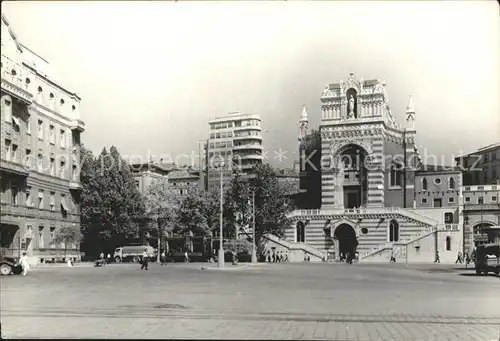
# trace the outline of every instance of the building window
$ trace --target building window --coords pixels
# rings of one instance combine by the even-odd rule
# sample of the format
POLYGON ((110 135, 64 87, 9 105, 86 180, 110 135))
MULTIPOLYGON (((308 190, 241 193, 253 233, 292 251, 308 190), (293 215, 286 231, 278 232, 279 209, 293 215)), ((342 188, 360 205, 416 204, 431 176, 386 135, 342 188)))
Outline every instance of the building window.
POLYGON ((55 176, 55 160, 54 158, 50 158, 50 175, 55 176))
POLYGON ((19 118, 13 116, 12 119, 13 128, 16 133, 19 133, 20 131, 20 122, 19 118))
POLYGON ((49 140, 50 144, 55 144, 55 127, 52 125, 50 125, 49 128, 49 140))
POLYGON ((44 191, 40 189, 39 188, 38 195, 38 208, 40 209, 44 209, 44 191))
POLYGON ((484 198, 482 197, 478 197, 478 204, 484 204, 484 198))
POLYGON ((389 241, 391 242, 395 242, 399 241, 399 225, 397 221, 393 219, 393 220, 390 221, 389 228, 389 241))
POLYGON ((450 178, 449 181, 449 189, 451 190, 455 189, 455 182, 454 178, 450 178))
POLYGON ((470 197, 465 197, 465 202, 469 203, 470 201, 470 197))
POLYGON ((26 196, 25 205, 29 207, 33 206, 32 205, 31 191, 31 187, 29 186, 27 187, 26 188, 26 196))
POLYGON ((451 238, 452 237, 448 236, 446 238, 446 251, 451 251, 451 238))
POLYGON ((137 189, 139 190, 140 188, 140 181, 139 180, 135 180, 135 184, 137 189))
POLYGON ((301 243, 305 242, 305 225, 302 221, 298 221, 296 227, 296 242, 301 242, 301 243))
POLYGON ((454 197, 449 197, 448 199, 448 203, 454 203, 454 197))
POLYGON ((496 202, 497 200, 497 196, 492 196, 491 199, 492 202, 496 202))
POLYGON ((72 167, 72 178, 74 181, 78 181, 79 180, 78 178, 77 167, 78 166, 74 165, 72 167))
POLYGON ((61 148, 65 148, 66 146, 66 137, 65 130, 62 130, 61 128, 60 133, 60 146, 61 148))
POLYGON ((37 163, 38 171, 41 172, 43 171, 43 156, 42 154, 38 154, 37 159, 37 163))
POLYGON ((11 160, 12 150, 11 152, 12 147, 11 140, 5 139, 5 158, 8 162, 9 161, 11 160))
POLYGON ((427 191, 427 180, 428 179, 424 178, 422 180, 422 191, 427 191))
POLYGON ((43 140, 44 136, 43 126, 43 122, 42 120, 38 120, 38 138, 42 140, 43 140))
POLYGON ((30 135, 31 135, 31 119, 29 116, 26 122, 27 126, 26 124, 26 133, 30 135))
POLYGON ((55 244, 52 242, 55 237, 55 227, 50 227, 50 242, 51 248, 55 248, 55 244))
POLYGON ((427 204, 427 198, 422 198, 421 201, 422 204, 427 204))
POLYGON ((61 194, 61 212, 64 218, 65 217, 67 216, 68 208, 66 201, 66 197, 65 194, 61 194))
POLYGON ((42 225, 41 224, 38 228, 38 247, 40 248, 44 248, 44 226, 42 225))
POLYGON ((17 154, 18 146, 15 144, 13 144, 12 147, 11 151, 12 151, 11 161, 13 162, 17 162, 17 154))
POLYGON ((11 189, 11 201, 12 205, 18 205, 18 194, 19 190, 18 190, 17 186, 12 186, 11 189))
POLYGON ((400 187, 402 182, 402 177, 403 173, 402 171, 403 165, 401 164, 394 164, 391 166, 390 173, 390 186, 393 187, 400 187))
POLYGON ((60 177, 63 178, 65 177, 65 161, 63 160, 61 160, 60 165, 60 177))
POLYGON ((12 112, 11 107, 10 109, 12 103, 11 102, 9 99, 5 98, 4 101, 5 111, 5 121, 11 123, 12 119, 12 112))
POLYGON ((448 212, 444 214, 444 218, 445 224, 452 224, 453 222, 453 213, 449 212, 448 212))
POLYGON ((55 192, 50 192, 50 209, 51 211, 55 211, 55 192))

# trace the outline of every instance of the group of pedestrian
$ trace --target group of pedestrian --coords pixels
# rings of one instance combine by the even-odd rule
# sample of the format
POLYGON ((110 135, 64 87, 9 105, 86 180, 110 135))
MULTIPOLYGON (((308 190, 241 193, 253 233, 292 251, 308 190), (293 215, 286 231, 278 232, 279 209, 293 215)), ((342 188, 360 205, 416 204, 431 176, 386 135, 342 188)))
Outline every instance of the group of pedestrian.
POLYGON ((266 262, 274 262, 272 263, 279 262, 287 262, 289 261, 288 252, 279 251, 277 252, 273 250, 272 253, 269 251, 267 252, 266 257, 266 262))

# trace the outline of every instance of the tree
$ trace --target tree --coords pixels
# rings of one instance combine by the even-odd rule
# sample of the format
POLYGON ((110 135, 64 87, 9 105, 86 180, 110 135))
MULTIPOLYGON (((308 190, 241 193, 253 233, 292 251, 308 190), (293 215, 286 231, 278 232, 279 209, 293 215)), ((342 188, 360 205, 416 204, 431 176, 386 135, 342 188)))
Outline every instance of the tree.
POLYGON ((51 242, 54 244, 64 243, 64 257, 66 258, 67 251, 67 247, 69 243, 75 244, 79 244, 83 239, 83 235, 78 226, 63 226, 57 230, 53 239, 51 242))
MULTIPOLYGON (((171 191, 171 187, 169 185, 168 180, 165 179, 154 184, 149 187, 145 195, 145 201, 146 215, 151 223, 152 221, 154 226, 149 231, 155 231, 158 238, 164 238, 167 233, 174 230, 177 217, 175 213, 177 206, 177 202, 175 199, 175 194, 171 191)), ((159 258, 161 247, 161 241, 158 247, 158 256, 159 258)), ((163 241, 166 250, 168 253, 168 243, 163 241)))
POLYGON ((208 236, 212 235, 213 230, 218 226, 220 211, 220 199, 219 190, 205 191, 197 187, 193 187, 188 190, 187 194, 179 199, 178 210, 177 214, 178 218, 178 229, 176 232, 182 233, 191 232, 197 235, 208 236))
POLYGON ((231 183, 231 187, 227 194, 228 196, 228 201, 233 203, 228 205, 228 216, 237 223, 241 224, 247 222, 251 224, 252 208, 252 193, 255 193, 255 214, 256 244, 259 245, 260 239, 264 234, 271 233, 279 237, 283 236, 285 230, 289 227, 290 223, 288 215, 293 209, 291 201, 288 197, 290 190, 286 184, 280 182, 274 169, 269 165, 258 165, 253 169, 254 177, 234 177, 231 183), (240 215, 236 214, 239 209, 240 215))
MULTIPOLYGON (((82 219, 85 238, 85 247, 93 254, 98 254, 103 248, 110 249, 123 245, 138 237, 139 223, 145 217, 145 209, 143 200, 137 189, 128 165, 121 157, 114 145, 108 154, 105 147, 97 160, 88 159, 82 166, 82 219)), ((86 150, 82 155, 90 156, 86 150)))

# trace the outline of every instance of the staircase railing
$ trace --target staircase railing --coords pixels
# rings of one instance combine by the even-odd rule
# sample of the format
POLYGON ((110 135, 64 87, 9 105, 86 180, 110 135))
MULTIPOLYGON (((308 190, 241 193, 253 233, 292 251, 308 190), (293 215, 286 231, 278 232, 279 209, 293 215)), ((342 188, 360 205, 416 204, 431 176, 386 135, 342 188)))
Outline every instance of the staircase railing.
POLYGON ((326 257, 326 252, 324 252, 305 243, 293 242, 289 242, 278 237, 272 234, 269 233, 263 236, 265 238, 290 250, 291 249, 301 249, 304 251, 321 258, 324 259, 325 255, 326 257))

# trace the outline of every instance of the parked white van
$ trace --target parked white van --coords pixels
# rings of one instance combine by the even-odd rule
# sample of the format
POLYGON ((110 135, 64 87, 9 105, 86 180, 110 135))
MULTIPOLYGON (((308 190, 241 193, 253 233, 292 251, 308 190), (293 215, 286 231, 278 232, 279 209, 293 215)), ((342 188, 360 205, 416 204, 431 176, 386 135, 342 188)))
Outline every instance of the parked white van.
POLYGON ((139 262, 142 260, 143 252, 146 250, 149 258, 154 258, 156 250, 150 246, 124 246, 122 247, 118 247, 115 251, 113 257, 116 262, 126 262, 128 261, 139 262))

